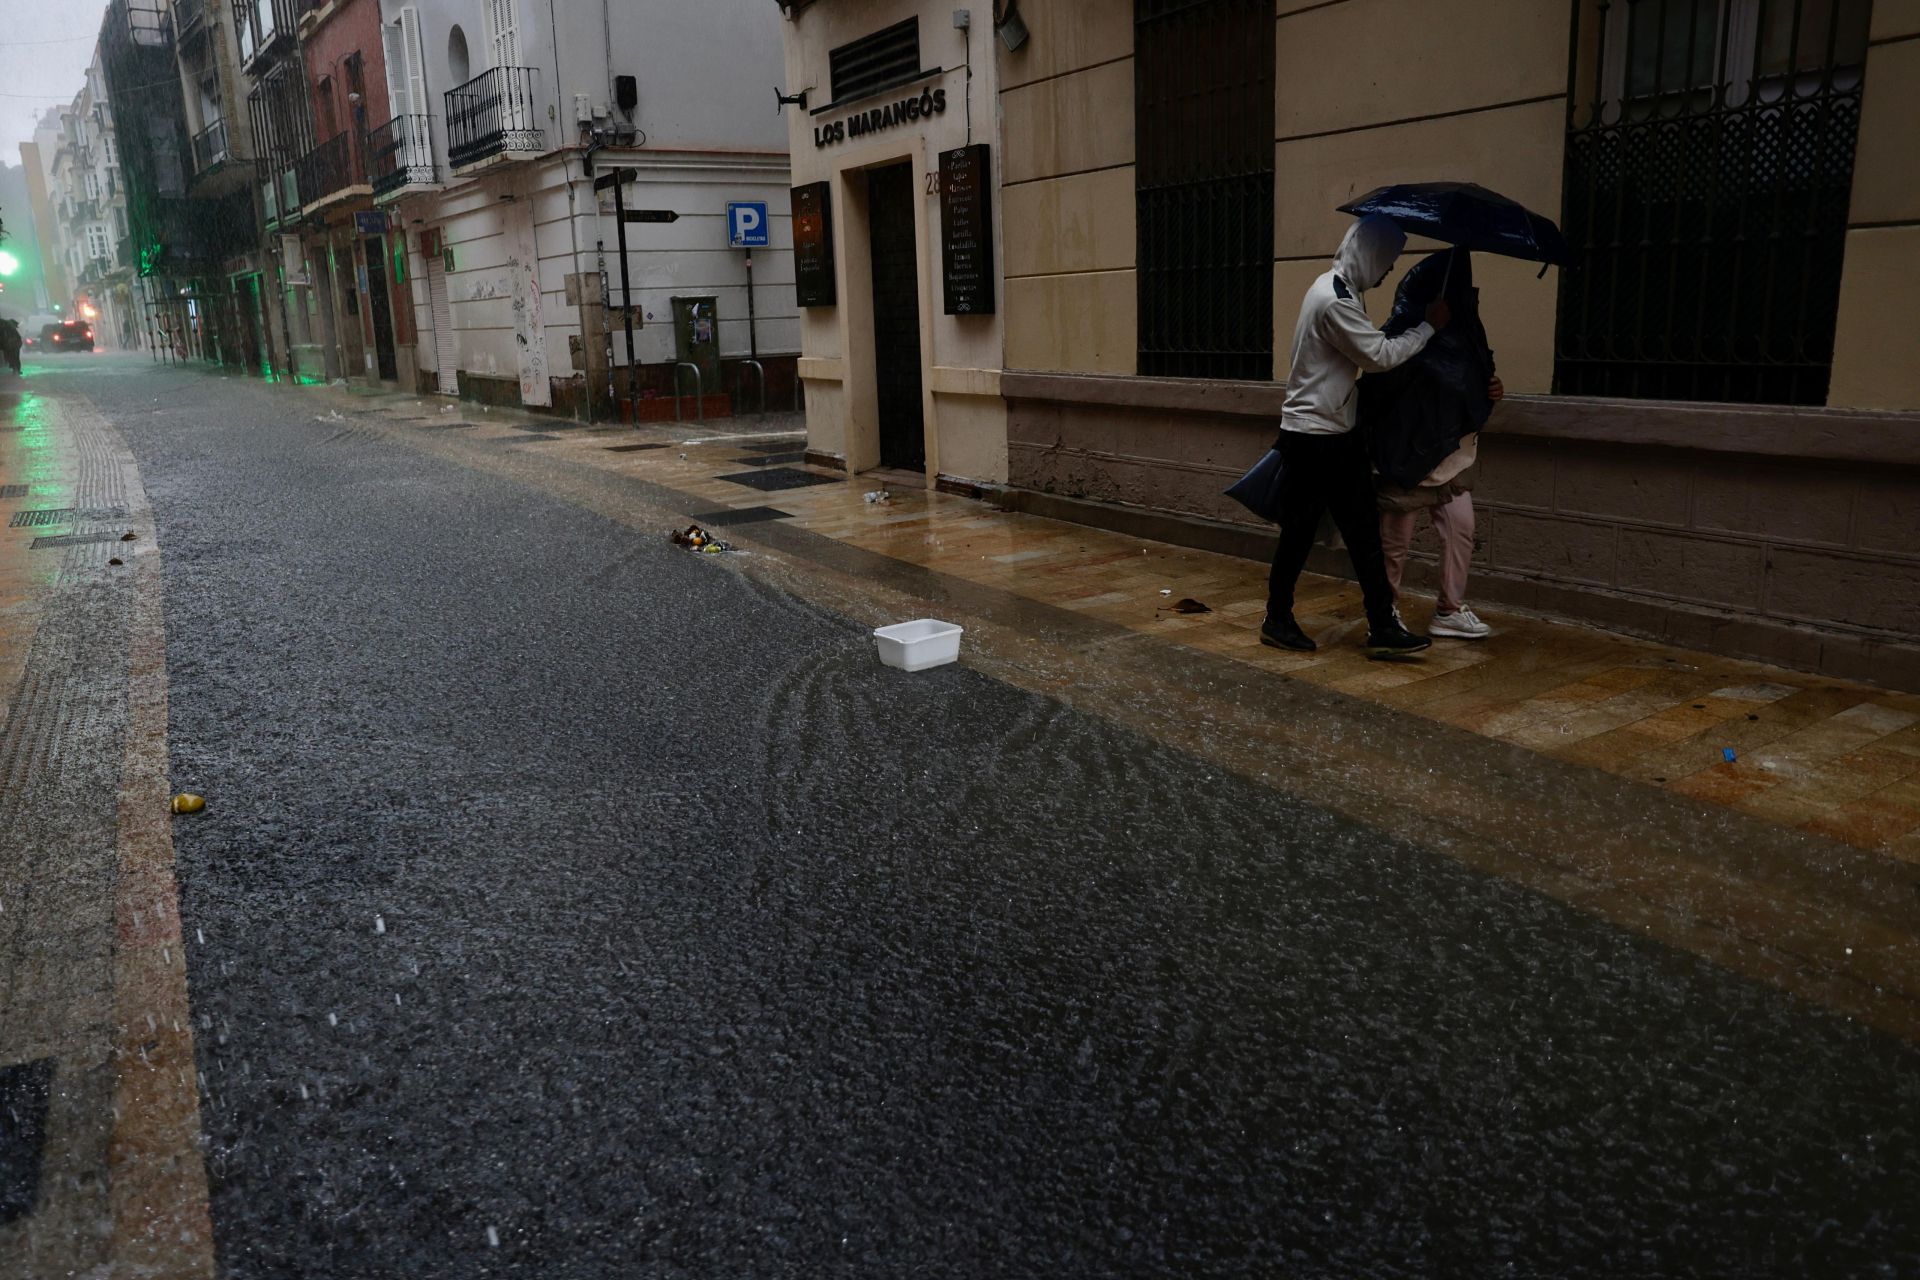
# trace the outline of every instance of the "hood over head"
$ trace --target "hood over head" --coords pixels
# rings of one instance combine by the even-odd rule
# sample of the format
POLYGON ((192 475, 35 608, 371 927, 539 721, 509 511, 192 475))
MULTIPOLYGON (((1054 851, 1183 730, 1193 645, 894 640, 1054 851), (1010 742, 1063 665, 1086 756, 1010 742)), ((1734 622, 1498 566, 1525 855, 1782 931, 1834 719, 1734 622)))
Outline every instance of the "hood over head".
POLYGON ((1380 214, 1369 214, 1356 221, 1347 231, 1334 257, 1334 270, 1354 292, 1363 292, 1377 285, 1384 279, 1406 242, 1406 233, 1389 218, 1380 214))

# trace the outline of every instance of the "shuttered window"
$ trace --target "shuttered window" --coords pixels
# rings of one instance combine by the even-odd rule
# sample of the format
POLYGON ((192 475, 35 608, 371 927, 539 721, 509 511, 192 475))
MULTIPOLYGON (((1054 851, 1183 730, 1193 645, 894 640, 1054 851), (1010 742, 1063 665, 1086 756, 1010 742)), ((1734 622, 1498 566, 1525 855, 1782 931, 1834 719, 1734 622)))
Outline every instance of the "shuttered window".
POLYGON ((913 80, 921 74, 916 17, 904 21, 832 50, 830 54, 831 92, 835 103, 851 101, 913 80))

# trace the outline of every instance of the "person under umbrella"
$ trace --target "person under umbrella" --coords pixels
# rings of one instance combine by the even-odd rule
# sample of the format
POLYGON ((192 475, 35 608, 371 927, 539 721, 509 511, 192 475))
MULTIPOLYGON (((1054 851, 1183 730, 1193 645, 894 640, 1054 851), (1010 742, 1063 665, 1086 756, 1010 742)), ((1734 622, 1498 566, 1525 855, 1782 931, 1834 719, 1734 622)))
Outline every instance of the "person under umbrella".
POLYGON ((1463 600, 1474 537, 1470 469, 1477 457, 1478 433, 1503 393, 1478 316, 1477 290, 1472 287, 1471 251, 1486 252, 1547 265, 1571 266, 1573 253, 1558 225, 1506 196, 1470 182, 1441 181, 1382 186, 1338 208, 1363 220, 1385 217, 1402 229, 1455 247, 1430 256, 1408 273, 1397 292, 1395 313, 1382 331, 1388 335, 1414 332, 1436 298, 1462 321, 1439 342, 1423 346, 1418 358, 1391 373, 1363 379, 1357 396, 1373 462, 1382 477, 1382 525, 1389 577, 1396 593, 1417 510, 1428 509, 1442 543, 1440 598, 1431 634, 1477 640, 1491 633, 1463 600))
POLYGON ((1375 469, 1387 575, 1397 596, 1419 512, 1426 511, 1440 543, 1438 602, 1428 629, 1430 636, 1477 640, 1492 633, 1463 599, 1476 535, 1471 489, 1480 431, 1504 393, 1480 318, 1469 250, 1452 247, 1429 255, 1407 273, 1397 288, 1393 311, 1381 330, 1391 337, 1415 327, 1434 298, 1445 296, 1452 322, 1417 355, 1390 372, 1365 376, 1359 381, 1357 419, 1375 469))
POLYGON ((1384 372, 1414 357, 1449 320, 1445 298, 1436 298, 1419 323, 1392 338, 1375 328, 1363 307, 1362 294, 1382 282, 1405 244, 1406 234, 1391 218, 1365 215, 1349 228, 1336 253, 1332 269, 1318 277, 1305 293, 1296 325, 1277 449, 1282 459, 1280 539, 1270 574, 1267 614, 1259 632, 1263 645, 1308 652, 1318 647, 1293 618, 1294 593, 1323 513, 1330 513, 1346 544, 1361 587, 1369 626, 1365 648, 1371 657, 1405 657, 1430 647, 1430 640, 1407 630, 1397 615, 1381 542, 1371 465, 1363 442, 1355 433, 1355 385, 1362 371, 1384 372))

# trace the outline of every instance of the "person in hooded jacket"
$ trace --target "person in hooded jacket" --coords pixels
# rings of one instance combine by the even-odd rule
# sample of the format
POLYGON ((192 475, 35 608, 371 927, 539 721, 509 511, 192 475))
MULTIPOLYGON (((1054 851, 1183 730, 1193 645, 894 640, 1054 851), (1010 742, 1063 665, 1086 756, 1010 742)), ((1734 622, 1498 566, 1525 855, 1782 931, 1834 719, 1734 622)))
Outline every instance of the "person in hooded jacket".
POLYGON ((1371 465, 1363 440, 1355 433, 1355 384, 1362 372, 1385 372, 1415 356, 1451 317, 1445 298, 1435 299, 1419 324, 1391 338, 1374 326, 1364 308, 1363 293, 1382 282, 1405 244, 1405 232, 1383 215, 1367 215, 1350 226, 1336 253, 1332 269, 1318 277, 1306 292, 1296 324, 1277 448, 1281 452, 1281 536, 1270 575, 1267 614, 1259 633, 1263 645, 1309 652, 1318 648, 1293 617, 1294 593, 1323 513, 1330 513, 1348 548, 1362 591, 1369 627, 1365 648, 1372 657, 1405 657, 1430 647, 1429 638, 1409 632, 1396 613, 1382 546, 1371 465))

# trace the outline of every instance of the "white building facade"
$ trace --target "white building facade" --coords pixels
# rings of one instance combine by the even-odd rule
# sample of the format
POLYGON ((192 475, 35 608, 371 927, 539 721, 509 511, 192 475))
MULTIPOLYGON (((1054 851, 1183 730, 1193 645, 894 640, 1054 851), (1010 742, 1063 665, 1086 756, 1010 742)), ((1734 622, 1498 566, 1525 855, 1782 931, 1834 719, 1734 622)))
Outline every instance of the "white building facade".
POLYGON ((773 89, 781 77, 781 20, 767 0, 536 5, 523 0, 381 0, 390 120, 369 132, 373 190, 394 232, 404 233, 418 339, 413 364, 420 389, 594 419, 670 417, 677 378, 688 418, 793 403, 799 339, 787 205, 787 128, 775 113, 773 89), (730 205, 766 239, 756 248, 729 247, 730 205), (617 219, 611 175, 623 175, 618 204, 652 221, 617 219), (626 237, 624 289, 619 243, 626 237))
POLYGON ((142 345, 142 319, 134 285, 138 269, 128 236, 126 197, 102 69, 97 54, 88 69, 84 87, 69 104, 48 114, 34 134, 51 212, 50 238, 72 296, 46 299, 63 316, 93 325, 98 349, 134 349, 142 345))

